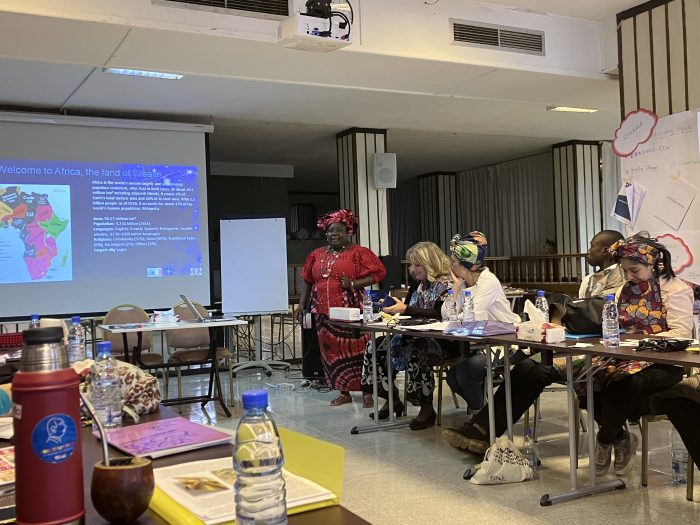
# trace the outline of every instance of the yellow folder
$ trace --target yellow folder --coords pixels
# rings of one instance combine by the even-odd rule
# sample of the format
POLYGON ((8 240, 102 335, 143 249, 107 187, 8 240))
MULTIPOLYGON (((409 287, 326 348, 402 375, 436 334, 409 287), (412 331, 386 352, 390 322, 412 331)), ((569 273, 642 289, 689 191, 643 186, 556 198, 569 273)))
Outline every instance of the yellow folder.
MULTIPOLYGON (((292 508, 287 511, 290 515, 339 504, 342 493, 342 487, 344 467, 344 448, 294 431, 279 427, 279 431, 285 455, 285 468, 291 472, 319 484, 333 493, 335 498, 307 505, 292 508)), ((202 521, 184 507, 156 487, 149 507, 169 523, 187 525, 203 525, 202 521)), ((234 524, 233 520, 224 525, 234 524)))

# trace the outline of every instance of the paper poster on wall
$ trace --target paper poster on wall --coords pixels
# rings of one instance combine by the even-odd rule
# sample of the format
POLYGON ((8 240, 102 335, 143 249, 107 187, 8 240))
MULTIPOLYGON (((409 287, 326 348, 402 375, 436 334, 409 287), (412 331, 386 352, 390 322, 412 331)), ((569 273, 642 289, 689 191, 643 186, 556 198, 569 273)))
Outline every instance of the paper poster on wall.
POLYGON ((634 227, 638 214, 643 202, 646 191, 640 184, 628 181, 623 184, 618 193, 614 209, 611 214, 612 217, 629 226, 634 227))
POLYGON ((689 184, 684 182, 679 179, 669 178, 670 179, 661 185, 658 197, 651 201, 650 204, 653 215, 677 231, 678 231, 694 199, 697 192, 696 188, 689 184))
MULTIPOLYGON (((622 179, 634 185, 639 185, 647 190, 635 220, 634 209, 630 208, 630 221, 626 222, 628 235, 645 230, 668 247, 674 259, 673 267, 680 278, 700 285, 700 199, 696 196, 700 188, 700 141, 698 135, 700 120, 697 109, 660 118, 654 128, 651 138, 638 146, 632 154, 621 159, 622 179)), ((626 188, 623 194, 628 195, 626 188)))

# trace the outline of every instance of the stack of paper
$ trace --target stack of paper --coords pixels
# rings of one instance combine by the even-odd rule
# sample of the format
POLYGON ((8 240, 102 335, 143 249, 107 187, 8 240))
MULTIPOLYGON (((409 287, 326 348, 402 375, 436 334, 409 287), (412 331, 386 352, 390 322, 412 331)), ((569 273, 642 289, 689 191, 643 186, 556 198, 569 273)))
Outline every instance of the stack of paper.
MULTIPOLYGON (((233 487, 236 477, 230 457, 211 460, 197 461, 153 470, 157 487, 188 510, 207 525, 213 525, 230 521, 235 519, 235 508, 233 487)), ((293 474, 286 470, 282 470, 286 485, 286 500, 288 509, 336 498, 333 493, 321 486, 305 478, 293 474)))

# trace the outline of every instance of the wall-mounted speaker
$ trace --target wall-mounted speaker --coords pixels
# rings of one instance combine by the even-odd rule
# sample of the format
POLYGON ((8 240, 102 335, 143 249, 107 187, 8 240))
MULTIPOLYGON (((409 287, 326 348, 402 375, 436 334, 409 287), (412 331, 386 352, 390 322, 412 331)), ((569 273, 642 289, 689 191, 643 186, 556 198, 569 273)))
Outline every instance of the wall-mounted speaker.
POLYGON ((397 172, 396 153, 375 153, 373 159, 373 176, 375 189, 396 188, 397 180, 397 172))

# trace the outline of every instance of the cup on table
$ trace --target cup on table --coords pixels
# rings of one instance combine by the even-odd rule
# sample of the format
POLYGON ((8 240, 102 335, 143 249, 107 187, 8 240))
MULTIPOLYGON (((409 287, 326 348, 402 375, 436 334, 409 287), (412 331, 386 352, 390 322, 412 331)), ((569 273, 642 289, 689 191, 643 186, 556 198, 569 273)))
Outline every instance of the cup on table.
POLYGON ((110 459, 110 466, 105 466, 103 461, 96 463, 94 468, 91 486, 91 498, 96 511, 106 520, 115 525, 131 523, 137 519, 147 509, 154 491, 154 479, 151 459, 139 457, 118 457, 110 459))

